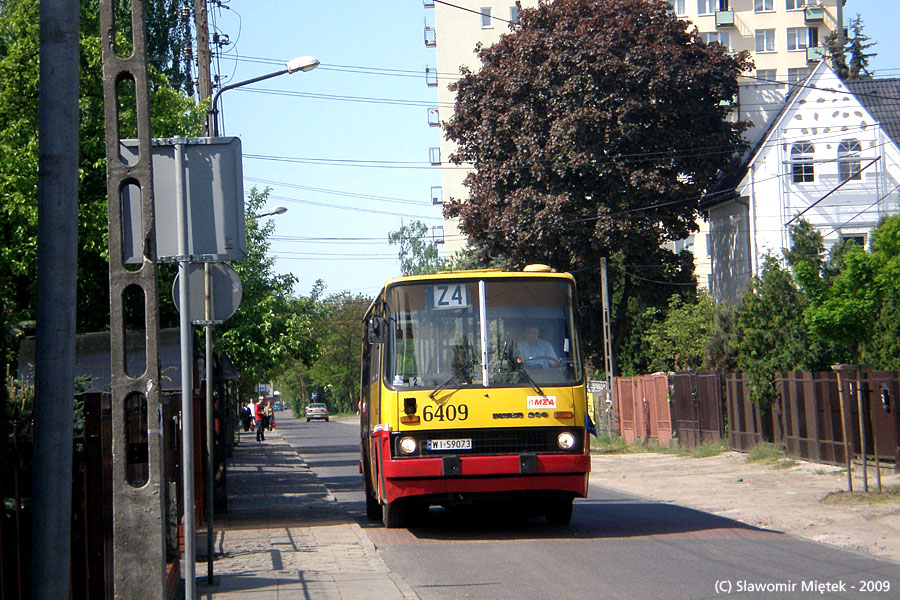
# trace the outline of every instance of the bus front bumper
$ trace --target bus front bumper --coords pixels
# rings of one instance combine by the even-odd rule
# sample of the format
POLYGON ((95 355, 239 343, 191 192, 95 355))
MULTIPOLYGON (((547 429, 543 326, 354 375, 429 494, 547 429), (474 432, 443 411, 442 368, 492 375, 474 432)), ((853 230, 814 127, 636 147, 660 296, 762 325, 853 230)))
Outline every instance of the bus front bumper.
POLYGON ((533 491, 568 494, 578 497, 586 497, 590 467, 590 455, 580 454, 539 454, 484 456, 452 456, 385 460, 383 465, 382 498, 389 502, 401 497, 420 496, 438 496, 450 494, 495 493, 533 491))

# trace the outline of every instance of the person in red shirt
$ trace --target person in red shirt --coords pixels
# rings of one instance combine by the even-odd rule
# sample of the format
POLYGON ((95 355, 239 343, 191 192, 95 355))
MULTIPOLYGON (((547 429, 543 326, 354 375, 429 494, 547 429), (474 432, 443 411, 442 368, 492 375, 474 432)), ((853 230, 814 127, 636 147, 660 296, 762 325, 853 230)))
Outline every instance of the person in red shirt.
POLYGON ((263 406, 264 400, 263 396, 260 396, 257 402, 254 406, 254 414, 256 430, 256 438, 258 442, 266 440, 264 435, 265 429, 264 408, 263 406))

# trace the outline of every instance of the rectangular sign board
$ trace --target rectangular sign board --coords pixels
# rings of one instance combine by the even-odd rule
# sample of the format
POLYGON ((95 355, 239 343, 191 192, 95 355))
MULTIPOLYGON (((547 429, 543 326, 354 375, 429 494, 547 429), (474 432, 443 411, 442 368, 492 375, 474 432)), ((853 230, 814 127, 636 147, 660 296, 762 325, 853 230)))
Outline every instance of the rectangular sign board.
MULTIPOLYGON (((217 138, 188 138, 184 147, 185 193, 187 205, 188 235, 187 256, 207 255, 216 261, 239 260, 246 256, 245 218, 243 190, 241 142, 238 137, 221 137, 217 138)), ((154 139, 152 145, 152 162, 157 258, 169 260, 178 256, 176 189, 175 182, 175 145, 171 139, 154 139)), ((141 264, 142 244, 140 193, 137 186, 128 186, 122 191, 123 233, 123 259, 126 264, 141 264)), ((137 161, 138 151, 137 140, 121 140, 120 154, 127 165, 137 161)))

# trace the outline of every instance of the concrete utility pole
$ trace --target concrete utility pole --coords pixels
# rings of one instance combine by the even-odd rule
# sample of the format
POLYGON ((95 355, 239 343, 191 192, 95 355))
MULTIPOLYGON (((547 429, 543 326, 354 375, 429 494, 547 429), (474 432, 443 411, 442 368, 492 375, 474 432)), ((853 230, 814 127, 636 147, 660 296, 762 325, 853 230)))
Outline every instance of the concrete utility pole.
MULTIPOLYGON (((208 23, 206 0, 194 0, 194 16, 197 42, 198 92, 198 97, 201 102, 211 96, 212 92, 208 23)), ((212 131, 212 125, 208 121, 206 131, 212 131)))
POLYGON ((601 292, 604 345, 604 362, 607 385, 608 397, 612 401, 614 397, 613 391, 614 363, 612 350, 611 327, 610 308, 608 291, 607 260, 605 257, 600 259, 601 273, 601 292))
POLYGON ((35 367, 33 493, 34 508, 32 533, 31 598, 68 598, 70 586, 68 568, 70 562, 73 431, 72 427, 74 383, 77 258, 79 124, 79 3, 68 0, 42 0, 40 5, 39 146, 37 281, 37 322, 35 367))
POLYGON ((163 455, 165 426, 160 398, 159 339, 156 227, 154 207, 144 5, 144 0, 131 0, 131 12, 133 53, 123 58, 116 54, 114 0, 101 0, 100 8, 106 141, 108 211, 109 217, 110 347, 112 401, 113 588, 116 600, 165 597, 166 555, 166 523, 164 517, 166 486, 163 455), (143 342, 145 361, 143 374, 132 378, 126 371, 125 303, 127 290, 138 290, 143 298, 144 335, 143 342), (129 185, 139 188, 140 202, 141 266, 136 270, 125 267, 123 245, 123 193, 129 185), (120 155, 118 82, 128 77, 133 82, 138 144, 137 159, 129 165, 120 155), (131 469, 139 459, 127 451, 130 444, 146 447, 146 476, 136 477, 131 469), (146 416, 137 435, 125 420, 128 410, 146 416))

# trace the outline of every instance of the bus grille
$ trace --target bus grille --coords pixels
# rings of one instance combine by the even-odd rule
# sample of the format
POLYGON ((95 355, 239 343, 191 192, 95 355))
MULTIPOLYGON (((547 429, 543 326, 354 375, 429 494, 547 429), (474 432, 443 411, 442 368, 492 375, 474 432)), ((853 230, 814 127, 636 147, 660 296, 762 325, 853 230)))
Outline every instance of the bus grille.
POLYGON ((393 458, 413 458, 455 455, 464 456, 539 453, 566 454, 575 454, 583 452, 583 431, 579 428, 554 427, 549 428, 517 428, 433 430, 429 431, 397 432, 391 434, 391 453, 393 458), (427 440, 459 440, 471 439, 472 449, 449 451, 445 450, 429 451, 427 447, 427 440), (401 455, 398 448, 398 439, 408 436, 415 438, 418 442, 416 452, 410 455, 401 455), (565 430, 575 435, 576 442, 572 450, 565 451, 560 449, 557 443, 557 436, 565 430))

